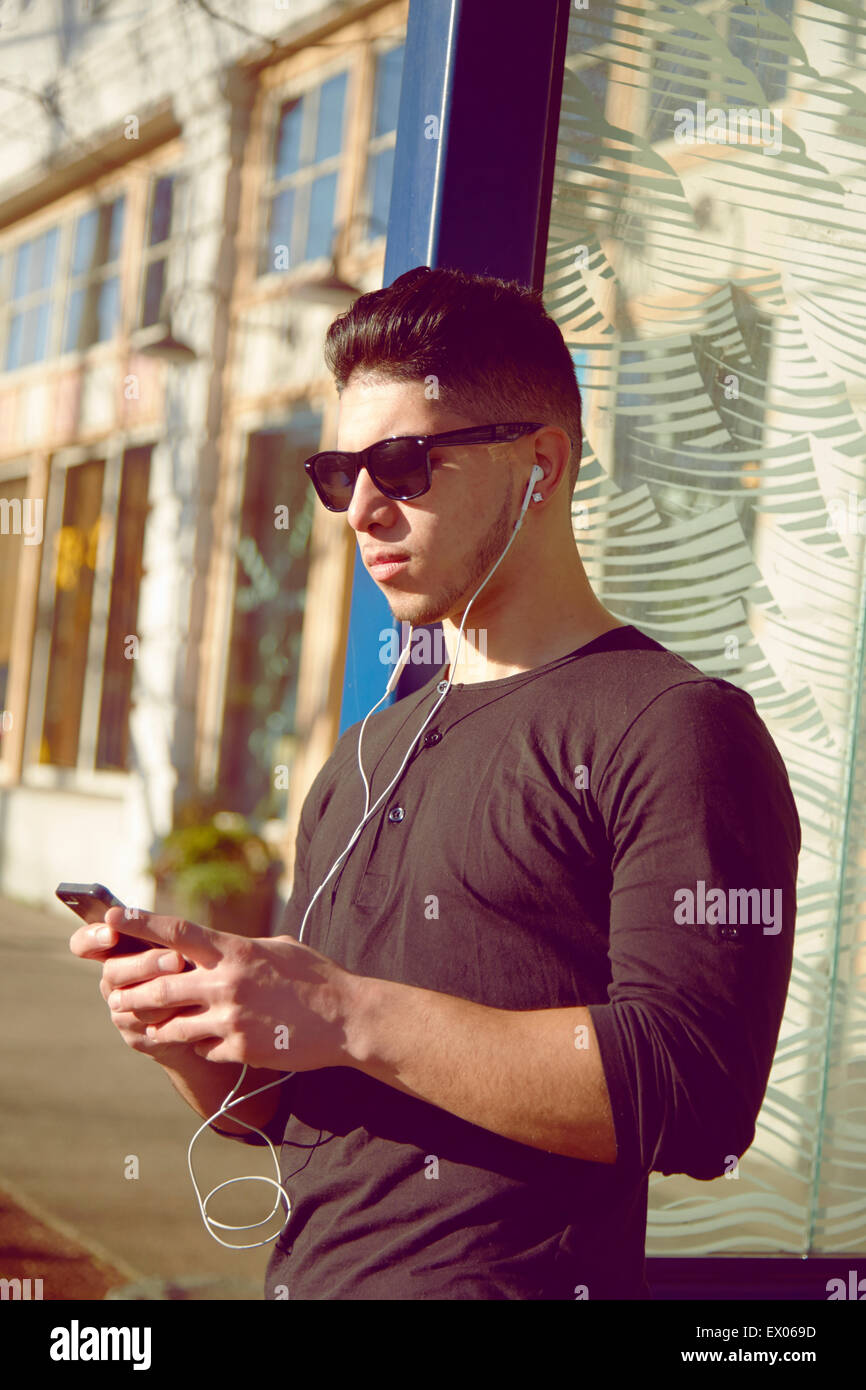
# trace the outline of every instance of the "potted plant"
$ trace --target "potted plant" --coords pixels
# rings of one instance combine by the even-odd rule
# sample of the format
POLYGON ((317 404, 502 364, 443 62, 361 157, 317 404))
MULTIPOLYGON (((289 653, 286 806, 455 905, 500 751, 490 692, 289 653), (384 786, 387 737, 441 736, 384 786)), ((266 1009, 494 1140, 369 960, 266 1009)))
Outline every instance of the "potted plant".
POLYGON ((147 867, 156 884, 155 912, 165 915, 180 916, 221 931, 253 937, 269 936, 275 901, 276 884, 283 871, 282 861, 242 814, 218 810, 201 820, 184 816, 181 823, 164 837, 147 867))

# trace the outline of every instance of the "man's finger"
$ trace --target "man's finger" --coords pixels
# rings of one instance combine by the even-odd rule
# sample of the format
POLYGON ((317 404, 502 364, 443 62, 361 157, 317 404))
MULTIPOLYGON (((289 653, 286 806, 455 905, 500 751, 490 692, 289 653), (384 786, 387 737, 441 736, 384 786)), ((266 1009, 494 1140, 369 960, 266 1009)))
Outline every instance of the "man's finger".
POLYGON ((173 1013, 179 1009, 191 1006, 200 1006, 204 1004, 205 978, 199 970, 187 973, 175 974, 122 988, 116 988, 108 994, 107 1001, 113 1012, 129 1011, 138 1013, 142 1010, 167 1009, 173 1013))
POLYGON ((226 1041, 224 1036, 214 1034, 214 1016, 208 1011, 198 1015, 175 1015, 161 1024, 152 1023, 145 1029, 151 1041, 175 1044, 203 1043, 206 1039, 215 1040, 221 1043, 226 1041))
POLYGON ((204 967, 214 967, 225 955, 224 945, 233 941, 231 936, 182 919, 154 914, 143 909, 129 910, 113 907, 106 912, 105 923, 113 929, 131 937, 175 950, 187 958, 204 967))
POLYGON ((176 952, 166 951, 164 947, 135 954, 111 957, 106 961, 103 970, 103 979, 112 988, 136 984, 169 973, 182 973, 186 967, 185 959, 176 952))
POLYGON ((130 1030, 141 1030, 147 1025, 151 1025, 163 1023, 176 1016, 169 1010, 148 1010, 141 1013, 141 1014, 111 1012, 112 1019, 116 1026, 130 1030))
POLYGON ((92 927, 82 926, 74 932, 69 941, 69 948, 72 953, 82 959, 90 959, 104 962, 110 955, 117 941, 117 933, 112 931, 109 943, 102 943, 95 938, 92 927))

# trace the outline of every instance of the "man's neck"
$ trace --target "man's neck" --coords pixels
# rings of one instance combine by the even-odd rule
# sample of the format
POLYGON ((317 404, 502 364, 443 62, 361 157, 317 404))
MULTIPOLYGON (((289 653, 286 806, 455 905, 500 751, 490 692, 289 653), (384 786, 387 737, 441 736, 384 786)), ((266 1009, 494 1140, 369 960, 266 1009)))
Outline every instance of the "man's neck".
POLYGON ((453 665, 453 658, 456 652, 458 628, 443 625, 450 659, 442 676, 447 680, 454 669, 454 684, 471 685, 505 679, 545 665, 571 653, 595 640, 607 632, 627 625, 599 605, 600 612, 593 614, 592 619, 545 639, 542 635, 526 644, 526 648, 519 658, 517 654, 508 659, 497 659, 493 654, 467 642, 465 630, 456 669, 453 665))

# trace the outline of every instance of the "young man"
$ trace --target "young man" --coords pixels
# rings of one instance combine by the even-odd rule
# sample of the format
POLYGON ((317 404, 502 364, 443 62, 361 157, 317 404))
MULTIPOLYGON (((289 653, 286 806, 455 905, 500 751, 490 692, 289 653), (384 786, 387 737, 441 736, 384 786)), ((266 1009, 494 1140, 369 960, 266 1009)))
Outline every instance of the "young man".
MULTIPOLYGON (((773 1057, 791 971, 800 826, 783 763, 748 694, 698 669, 610 613, 591 593, 573 537, 570 510, 581 445, 580 398, 566 344, 535 294, 493 279, 420 269, 359 300, 330 327, 325 355, 340 392, 338 449, 307 462, 321 500, 345 515, 397 621, 443 624, 450 661, 425 686, 365 721, 361 753, 369 799, 358 768, 359 724, 344 732, 304 802, 284 938, 249 942, 154 916, 116 926, 175 948, 167 975, 155 980, 158 950, 105 963, 102 990, 129 1045, 155 1056, 199 1114, 211 1116, 248 1062, 244 1095, 293 1065, 289 1080, 229 1112, 282 1141, 282 1176, 293 1210, 268 1264, 266 1295, 295 1299, 644 1299, 647 1178, 651 1170, 710 1179, 732 1170, 751 1144, 773 1057), (487 437, 431 442, 429 436, 489 426, 487 437), (292 1034, 288 1053, 274 1047, 281 1026, 292 1034), (375 809, 345 856, 367 806, 375 809), (181 976, 182 954, 198 967, 181 976)), ((225 1116, 219 1128, 249 1142, 262 1142, 225 1116)), ((82 928, 72 949, 96 955, 82 928)))

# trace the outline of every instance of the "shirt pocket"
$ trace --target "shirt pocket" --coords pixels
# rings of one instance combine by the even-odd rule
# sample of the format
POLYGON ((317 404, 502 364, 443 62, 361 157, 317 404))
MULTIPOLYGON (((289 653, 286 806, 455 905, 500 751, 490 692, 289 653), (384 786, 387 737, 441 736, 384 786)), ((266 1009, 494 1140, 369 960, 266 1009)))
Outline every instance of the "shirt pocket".
POLYGON ((382 907, 387 897, 390 886, 390 880, 387 875, 370 872, 365 872, 361 879, 352 901, 353 906, 374 909, 382 907))

